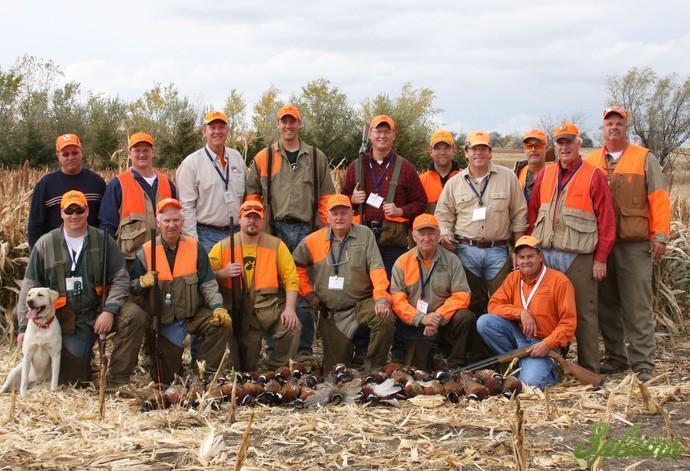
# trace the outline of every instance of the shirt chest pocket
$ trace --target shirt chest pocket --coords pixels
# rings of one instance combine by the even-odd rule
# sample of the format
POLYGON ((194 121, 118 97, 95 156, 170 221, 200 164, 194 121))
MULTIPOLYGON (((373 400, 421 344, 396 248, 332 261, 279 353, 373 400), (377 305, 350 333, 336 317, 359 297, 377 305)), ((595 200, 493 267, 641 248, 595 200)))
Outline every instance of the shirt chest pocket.
POLYGON ((239 195, 243 195, 245 191, 245 175, 243 170, 239 167, 235 166, 231 166, 229 175, 230 177, 230 184, 235 192, 239 195))
POLYGON ((503 192, 499 192, 489 195, 486 199, 485 203, 492 211, 508 211, 509 201, 508 194, 503 192))
POLYGON ((456 201, 457 207, 461 209, 465 209, 470 208, 475 205, 475 200, 477 198, 473 195, 465 193, 460 193, 462 194, 456 195, 456 201))
MULTIPOLYGON (((341 263, 347 261, 350 270, 360 271, 362 270, 366 270, 367 266, 366 261, 366 255, 365 246, 362 244, 350 244, 347 248, 347 256, 342 257, 347 260, 341 260, 341 263)), ((337 258, 337 253, 335 255, 337 258)))

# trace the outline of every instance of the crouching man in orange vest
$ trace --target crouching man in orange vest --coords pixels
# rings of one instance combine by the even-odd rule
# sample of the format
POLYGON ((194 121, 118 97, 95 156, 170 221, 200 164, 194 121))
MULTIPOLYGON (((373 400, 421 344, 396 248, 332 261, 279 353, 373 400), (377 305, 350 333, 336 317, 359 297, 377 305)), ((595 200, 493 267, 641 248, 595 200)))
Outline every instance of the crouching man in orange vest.
POLYGON ((324 365, 327 369, 338 363, 351 364, 353 356, 353 338, 360 325, 366 325, 371 331, 371 339, 366 350, 364 366, 368 372, 385 366, 393 337, 395 325, 390 312, 390 296, 387 291, 388 283, 384 265, 373 233, 367 226, 352 223, 354 215, 350 200, 346 195, 338 194, 330 197, 327 202, 327 218, 329 225, 307 236, 295 249, 294 254, 300 280, 300 292, 320 315, 319 327, 323 341, 324 365))
POLYGON ((586 158, 586 162, 602 170, 608 177, 613 199, 617 230, 615 245, 607 261, 609 274, 606 280, 599 285, 599 298, 600 320, 607 358, 600 369, 603 374, 610 374, 625 371, 630 365, 643 382, 651 379, 654 366, 653 355, 655 348, 654 328, 655 324, 652 308, 652 265, 665 253, 670 227, 670 204, 664 176, 658 160, 648 149, 629 143, 627 138, 628 114, 622 106, 611 106, 604 111, 603 119, 604 147, 596 150, 586 158), (630 341, 626 353, 625 337, 630 341))
POLYGON ((274 338, 274 347, 262 365, 267 369, 275 369, 286 364, 296 355, 300 336, 301 326, 296 313, 296 308, 299 280, 293 259, 285 243, 278 238, 264 233, 264 207, 260 202, 249 200, 241 204, 239 212, 240 231, 234 235, 234 263, 232 263, 230 238, 225 238, 213 246, 209 254, 211 267, 220 283, 225 306, 231 306, 232 286, 232 277, 240 277, 241 297, 241 312, 232 314, 239 317, 239 329, 230 338, 231 360, 236 371, 251 371, 256 369, 261 353, 262 339, 268 333, 274 338))
POLYGON ((121 311, 122 322, 121 335, 115 338, 110 370, 112 386, 127 383, 132 370, 136 365, 146 326, 154 312, 154 301, 159 303, 161 324, 158 328, 160 351, 154 353, 154 380, 165 383, 173 382, 175 374, 181 374, 183 342, 187 333, 195 335, 200 339, 196 360, 205 362, 205 373, 214 373, 219 367, 231 329, 231 318, 223 305, 217 282, 211 271, 206 253, 194 238, 181 235, 184 219, 181 204, 174 198, 165 198, 158 203, 156 220, 160 236, 156 241, 156 271, 152 270, 152 254, 151 241, 146 242, 137 252, 130 271, 131 291, 134 295, 145 294, 143 307, 131 302, 126 302, 121 311), (151 289, 155 284, 157 277, 158 289, 151 289))
POLYGON ((612 200, 603 172, 584 162, 579 154, 581 143, 578 129, 574 124, 564 123, 552 132, 559 164, 545 167, 537 176, 528 208, 528 219, 533 236, 540 240, 546 265, 565 273, 575 287, 577 314, 577 328, 576 333, 579 365, 598 373, 600 362, 598 343, 597 283, 606 277, 606 259, 613 246, 615 234, 612 200))

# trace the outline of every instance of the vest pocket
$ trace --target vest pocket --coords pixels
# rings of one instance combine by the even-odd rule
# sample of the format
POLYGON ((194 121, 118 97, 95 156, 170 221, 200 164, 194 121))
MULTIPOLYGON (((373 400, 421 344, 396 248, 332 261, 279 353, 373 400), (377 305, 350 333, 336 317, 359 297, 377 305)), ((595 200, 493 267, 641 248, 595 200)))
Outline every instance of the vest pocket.
POLYGON ((250 322, 254 326, 262 330, 268 330, 280 317, 280 301, 277 293, 272 295, 264 295, 257 292, 254 307, 254 315, 250 322))
POLYGON ((133 258, 136 251, 143 245, 146 240, 146 234, 147 230, 145 220, 133 219, 120 226, 120 231, 118 235, 118 244, 125 257, 129 259, 133 258))
POLYGON ((564 227, 563 241, 559 245, 554 244, 554 248, 579 253, 589 253, 593 252, 597 242, 597 227, 593 212, 589 218, 569 211, 564 209, 560 220, 564 227))
POLYGON ((541 245, 546 248, 550 247, 550 241, 545 240, 546 234, 547 233, 545 220, 549 209, 544 209, 540 208, 533 228, 532 235, 540 241, 541 245), (549 245, 544 245, 548 243, 549 245))
POLYGON ((648 211, 644 208, 638 208, 620 207, 619 212, 618 225, 617 230, 619 239, 625 241, 639 241, 648 240, 649 234, 649 228, 648 211))

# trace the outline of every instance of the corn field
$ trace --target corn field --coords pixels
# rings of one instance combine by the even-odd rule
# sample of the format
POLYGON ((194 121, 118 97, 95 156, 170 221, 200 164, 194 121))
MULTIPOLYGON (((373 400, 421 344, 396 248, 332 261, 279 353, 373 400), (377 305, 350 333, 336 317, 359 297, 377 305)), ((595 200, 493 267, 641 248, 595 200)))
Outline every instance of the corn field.
MULTIPOLYGON (((26 164, 18 170, 0 169, 0 341, 6 341, 14 336, 14 311, 18 296, 20 283, 28 260, 29 252, 27 241, 27 222, 33 187, 48 169, 31 169, 26 164)), ((690 208, 686 199, 677 197, 672 204, 671 239, 664 259, 655 266, 654 274, 655 310, 658 327, 672 334, 678 334, 685 331, 685 321, 690 318, 690 208)), ((344 173, 343 169, 337 168, 333 170, 333 178, 337 188, 344 173)), ((102 176, 108 181, 117 174, 118 170, 102 171, 102 176)), ((170 177, 174 177, 174 172, 168 171, 170 177)))

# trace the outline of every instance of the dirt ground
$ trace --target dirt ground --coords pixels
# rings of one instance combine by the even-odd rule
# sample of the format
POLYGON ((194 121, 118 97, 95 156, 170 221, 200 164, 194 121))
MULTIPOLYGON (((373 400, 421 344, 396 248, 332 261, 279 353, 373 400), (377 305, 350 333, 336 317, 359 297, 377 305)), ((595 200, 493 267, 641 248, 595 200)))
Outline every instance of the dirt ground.
MULTIPOLYGON (((235 465, 241 440, 253 416, 244 469, 514 469, 512 425, 515 421, 515 403, 498 396, 479 402, 444 403, 434 407, 423 407, 401 400, 399 407, 347 405, 329 406, 316 410, 296 410, 284 407, 238 408, 235 423, 231 423, 227 403, 219 411, 174 409, 141 413, 134 401, 113 396, 107 397, 105 421, 98 420, 97 392, 92 388, 79 390, 63 387, 59 392, 36 391, 23 398, 3 395, 0 405, 0 469, 227 469, 235 465)), ((661 404, 661 414, 647 411, 635 378, 630 373, 612 376, 599 391, 567 378, 546 393, 528 388, 519 398, 524 417, 523 443, 529 469, 586 469, 588 462, 574 458, 577 445, 586 451, 594 423, 609 422, 609 437, 619 438, 635 424, 640 426, 641 436, 667 439, 669 433, 687 441, 690 437, 690 341, 685 336, 673 338, 658 334, 659 348, 657 375, 646 387, 653 403, 661 404)), ((690 469, 690 453, 686 447, 681 457, 660 459, 648 458, 603 459, 603 469, 690 469)), ((6 345, 0 346, 0 378, 4 378, 19 356, 6 345)), ((137 375, 136 383, 144 384, 144 375, 137 375)))

